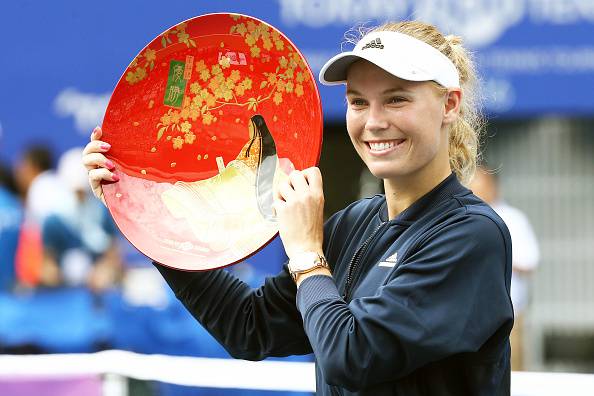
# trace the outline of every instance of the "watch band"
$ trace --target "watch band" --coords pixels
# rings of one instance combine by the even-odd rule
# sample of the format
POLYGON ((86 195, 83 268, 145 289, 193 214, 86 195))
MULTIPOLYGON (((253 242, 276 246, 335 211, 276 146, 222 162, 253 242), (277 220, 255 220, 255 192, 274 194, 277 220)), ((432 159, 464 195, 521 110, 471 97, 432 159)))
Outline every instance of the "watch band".
POLYGON ((294 281, 296 281, 298 275, 307 273, 319 268, 325 268, 330 270, 329 264, 323 255, 313 252, 305 252, 301 254, 301 255, 294 259, 289 261, 288 267, 291 275, 294 281), (311 258, 307 257, 306 260, 310 260, 313 259, 310 265, 304 267, 302 262, 301 265, 292 265, 292 262, 299 261, 299 259, 303 260, 303 255, 311 256, 311 258))

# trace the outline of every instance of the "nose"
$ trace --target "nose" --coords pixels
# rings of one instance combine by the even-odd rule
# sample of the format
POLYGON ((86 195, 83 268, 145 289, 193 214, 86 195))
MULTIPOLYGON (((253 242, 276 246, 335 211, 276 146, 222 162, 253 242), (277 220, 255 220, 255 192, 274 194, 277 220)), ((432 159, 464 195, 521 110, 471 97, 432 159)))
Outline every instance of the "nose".
POLYGON ((385 113, 385 109, 381 105, 371 104, 368 110, 368 115, 365 126, 366 130, 372 132, 376 132, 384 130, 388 128, 388 121, 385 113))

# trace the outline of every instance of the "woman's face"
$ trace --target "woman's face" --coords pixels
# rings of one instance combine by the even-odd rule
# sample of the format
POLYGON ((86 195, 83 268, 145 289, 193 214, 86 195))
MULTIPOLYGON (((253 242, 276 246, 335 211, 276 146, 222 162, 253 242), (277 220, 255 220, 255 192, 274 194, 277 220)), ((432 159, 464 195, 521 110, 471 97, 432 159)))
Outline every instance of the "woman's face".
POLYGON ((372 173, 378 178, 387 179, 410 178, 411 176, 426 175, 442 176, 450 173, 446 125, 452 118, 448 113, 448 104, 447 95, 439 93, 432 82, 413 82, 400 79, 369 62, 361 60, 350 66, 347 76, 347 95, 348 109, 346 115, 348 133, 356 150, 372 173))

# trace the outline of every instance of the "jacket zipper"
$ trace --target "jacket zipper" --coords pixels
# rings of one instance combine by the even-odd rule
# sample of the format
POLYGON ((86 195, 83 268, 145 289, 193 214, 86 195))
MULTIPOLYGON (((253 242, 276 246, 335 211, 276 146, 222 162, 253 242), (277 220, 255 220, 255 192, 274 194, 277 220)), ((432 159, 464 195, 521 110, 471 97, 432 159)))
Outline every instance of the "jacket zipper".
POLYGON ((355 274, 359 267, 360 260, 363 255, 367 249, 368 246, 378 232, 387 222, 382 222, 363 243, 358 249, 350 261, 349 266, 347 277, 345 284, 345 288, 342 296, 345 301, 348 299, 351 289, 355 274))

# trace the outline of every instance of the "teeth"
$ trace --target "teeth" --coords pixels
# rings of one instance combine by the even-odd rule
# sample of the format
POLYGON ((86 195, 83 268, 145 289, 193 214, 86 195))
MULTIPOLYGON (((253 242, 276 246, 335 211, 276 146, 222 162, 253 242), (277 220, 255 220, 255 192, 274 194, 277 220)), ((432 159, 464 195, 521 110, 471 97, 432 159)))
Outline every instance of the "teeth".
POLYGON ((390 141, 392 142, 371 142, 369 143, 372 150, 377 151, 381 151, 389 149, 395 146, 395 141, 390 141))

